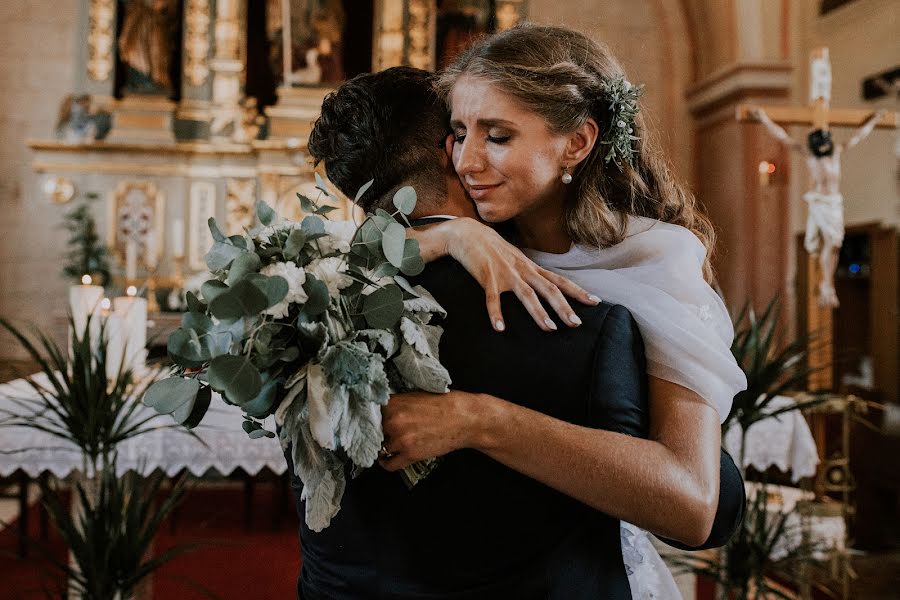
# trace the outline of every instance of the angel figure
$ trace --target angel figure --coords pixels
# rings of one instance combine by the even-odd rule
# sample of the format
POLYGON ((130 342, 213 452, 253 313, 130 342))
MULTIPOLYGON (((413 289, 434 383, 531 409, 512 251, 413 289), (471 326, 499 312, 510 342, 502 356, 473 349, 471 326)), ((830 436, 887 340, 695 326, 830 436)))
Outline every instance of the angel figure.
POLYGON ((812 180, 812 188, 802 195, 809 207, 804 242, 805 249, 812 254, 818 253, 822 276, 818 289, 818 301, 821 306, 837 307, 839 304, 834 286, 834 277, 839 253, 844 237, 844 224, 843 197, 840 191, 841 155, 868 136, 887 111, 883 109, 876 112, 843 144, 835 144, 828 129, 815 129, 808 134, 806 145, 793 139, 761 109, 755 107, 750 114, 762 123, 772 135, 788 148, 803 155, 812 180))

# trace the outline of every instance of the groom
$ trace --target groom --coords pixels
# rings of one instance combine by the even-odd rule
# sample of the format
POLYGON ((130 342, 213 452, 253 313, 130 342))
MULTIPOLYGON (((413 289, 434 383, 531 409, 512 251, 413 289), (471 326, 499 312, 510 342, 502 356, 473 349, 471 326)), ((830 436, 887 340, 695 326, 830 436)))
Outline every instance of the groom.
MULTIPOLYGON (((316 533, 305 527, 303 502, 298 502, 303 560, 298 592, 304 600, 331 598, 534 599, 631 598, 620 542, 619 521, 512 470, 471 449, 447 454, 438 468, 410 491, 404 487, 398 475, 373 467, 349 482, 340 511, 326 530, 316 533)), ((503 298, 506 333, 495 333, 486 317, 483 291, 457 262, 446 258, 430 264, 418 279, 448 311, 439 352, 456 388, 493 395, 574 423, 645 437, 647 430, 647 385, 642 341, 632 318, 621 306, 575 307, 584 325, 550 334, 538 329, 517 299, 503 298)), ((424 223, 437 218, 478 217, 442 148, 449 118, 441 101, 435 95, 427 72, 401 67, 353 79, 327 98, 308 143, 313 158, 324 162, 329 179, 350 197, 374 174, 375 182, 359 203, 367 212, 389 204, 394 191, 406 184, 416 188, 419 200, 413 217, 424 223)), ((740 520, 744 493, 738 472, 724 454, 719 513, 707 546, 722 545, 740 520)), ((298 499, 302 482, 292 479, 298 499)))

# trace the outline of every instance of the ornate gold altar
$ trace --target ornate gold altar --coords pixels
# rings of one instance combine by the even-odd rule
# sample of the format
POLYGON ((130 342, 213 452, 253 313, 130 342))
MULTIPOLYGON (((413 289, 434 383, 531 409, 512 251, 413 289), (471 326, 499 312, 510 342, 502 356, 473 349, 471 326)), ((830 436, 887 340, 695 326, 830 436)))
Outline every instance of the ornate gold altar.
MULTIPOLYGON (((119 265, 117 282, 174 286, 193 272, 205 271, 204 255, 211 242, 206 220, 213 216, 233 234, 256 224, 255 203, 262 198, 284 217, 299 217, 298 192, 315 197, 313 167, 306 151, 306 140, 325 94, 353 74, 406 64, 431 70, 446 62, 475 34, 510 27, 524 18, 525 0, 438 2, 434 0, 84 0, 80 26, 85 48, 79 53, 76 89, 61 117, 56 140, 30 140, 34 168, 47 201, 62 203, 94 193, 106 200, 95 216, 119 265), (107 119, 88 127, 70 115, 79 108, 107 119)), ((348 216, 352 205, 344 200, 340 216, 348 216)))

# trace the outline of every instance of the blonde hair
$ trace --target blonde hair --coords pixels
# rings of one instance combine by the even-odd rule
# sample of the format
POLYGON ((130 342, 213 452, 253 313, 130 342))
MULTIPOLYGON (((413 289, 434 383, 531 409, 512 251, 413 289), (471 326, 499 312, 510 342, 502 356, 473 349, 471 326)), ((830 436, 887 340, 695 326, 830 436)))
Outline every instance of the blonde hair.
MULTIPOLYGON (((460 76, 469 75, 488 80, 521 103, 527 109, 542 116, 553 133, 566 134, 574 131, 593 117, 603 133, 611 126, 612 112, 604 91, 605 83, 624 76, 624 71, 608 48, 575 31, 559 27, 525 24, 480 40, 459 56, 440 78, 438 86, 449 98, 449 90, 460 76)), ((567 203, 565 219, 568 234, 574 242, 606 248, 622 241, 626 234, 626 215, 643 216, 682 226, 694 233, 708 250, 703 272, 708 280, 713 279, 710 262, 715 236, 711 222, 701 211, 694 196, 676 181, 654 139, 649 136, 640 111, 634 119, 635 151, 633 159, 620 165, 603 161, 607 148, 601 135, 591 152, 573 171, 573 201, 567 203)))

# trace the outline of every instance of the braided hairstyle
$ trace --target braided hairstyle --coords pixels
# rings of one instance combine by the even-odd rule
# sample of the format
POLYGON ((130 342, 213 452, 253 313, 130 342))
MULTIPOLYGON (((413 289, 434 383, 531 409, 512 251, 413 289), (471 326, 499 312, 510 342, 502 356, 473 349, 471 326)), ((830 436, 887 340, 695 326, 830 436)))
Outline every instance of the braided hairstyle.
POLYGON ((676 181, 638 111, 629 114, 626 126, 632 128, 628 160, 606 162, 612 144, 622 140, 613 129, 622 125, 620 108, 609 92, 615 89, 631 89, 617 84, 625 81, 624 71, 608 48, 575 31, 560 27, 525 24, 482 39, 460 55, 441 77, 437 85, 446 98, 455 82, 465 74, 487 80, 518 101, 524 108, 542 116, 551 131, 558 134, 570 134, 592 117, 600 127, 598 140, 590 154, 575 169, 565 215, 567 231, 573 242, 607 248, 622 241, 626 234, 626 215, 644 216, 683 226, 693 232, 708 250, 703 272, 711 280, 710 254, 714 244, 714 231, 710 221, 700 210, 693 195, 676 181))
POLYGON ((308 140, 308 149, 317 164, 323 161, 328 179, 350 198, 355 197, 357 190, 370 180, 375 181, 357 203, 367 212, 389 205, 394 192, 404 185, 412 185, 418 192, 420 201, 442 200, 447 193, 441 159, 443 141, 449 133, 449 112, 433 86, 433 73, 409 67, 395 67, 377 73, 360 75, 345 83, 326 97, 308 140))

